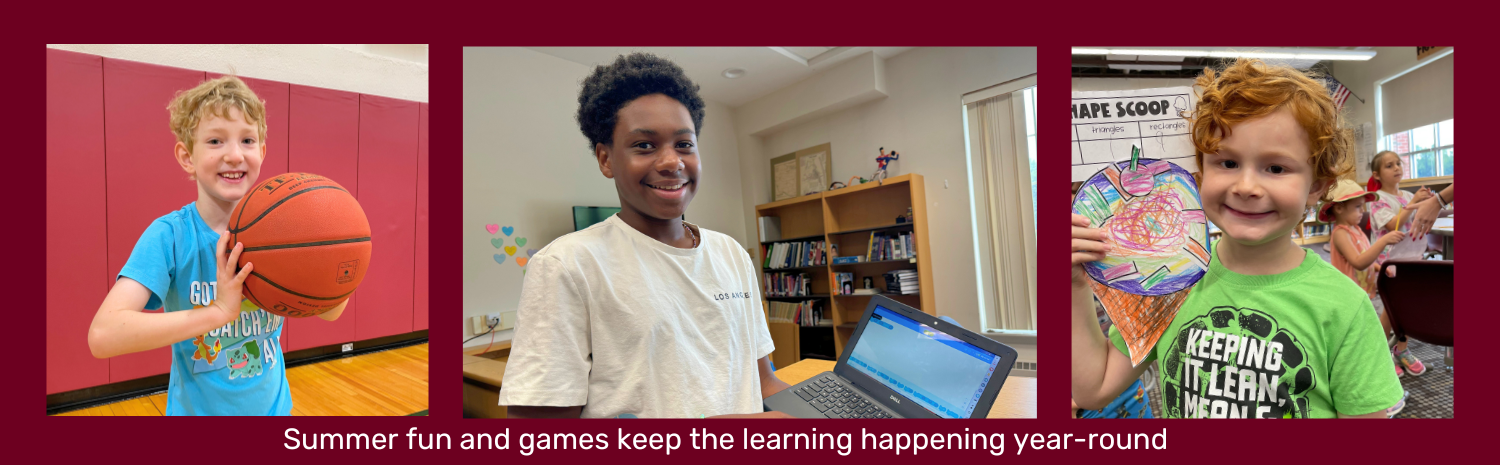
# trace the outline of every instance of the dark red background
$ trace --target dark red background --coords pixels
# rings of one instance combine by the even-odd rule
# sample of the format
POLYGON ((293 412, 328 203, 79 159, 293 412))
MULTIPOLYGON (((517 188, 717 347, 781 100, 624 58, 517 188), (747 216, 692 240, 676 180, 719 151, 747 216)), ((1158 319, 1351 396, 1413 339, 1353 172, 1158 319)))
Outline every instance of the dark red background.
MULTIPOLYGON (((523 432, 636 432, 677 432, 685 439, 691 427, 710 427, 739 436, 741 427, 763 432, 888 432, 1106 433, 1169 432, 1167 451, 1028 451, 1016 457, 1012 439, 1001 461, 1082 460, 1253 462, 1478 461, 1489 453, 1495 408, 1494 365, 1483 342, 1474 342, 1465 363, 1467 394, 1457 394, 1456 419, 1394 422, 1191 422, 1160 420, 1093 422, 1068 419, 1068 344, 1063 257, 1069 231, 1063 227, 1066 135, 1064 123, 1070 45, 1159 46, 1194 44, 1234 46, 1381 45, 1451 44, 1475 52, 1459 64, 1455 110, 1473 128, 1465 179, 1487 179, 1500 165, 1484 138, 1494 105, 1494 61, 1488 57, 1494 25, 1478 8, 1386 2, 1214 4, 1221 12, 1197 3, 992 2, 947 6, 935 3, 862 3, 827 7, 798 2, 659 4, 621 3, 612 11, 576 4, 459 6, 436 3, 349 7, 301 3, 289 8, 267 4, 177 6, 170 14, 114 6, 102 11, 69 4, 69 11, 27 11, 3 33, 9 64, 3 78, 12 100, 4 122, 13 150, 6 160, 12 191, 5 284, 14 301, 7 343, 10 375, 0 386, 12 407, 6 443, 24 459, 325 461, 389 457, 401 460, 641 459, 725 463, 838 458, 830 451, 731 452, 678 450, 668 457, 659 452, 554 451, 521 457, 515 436, 523 432), (1003 421, 778 421, 622 420, 581 422, 460 420, 459 370, 461 291, 462 50, 463 45, 626 45, 829 45, 1038 46, 1041 97, 1040 209, 1039 242, 1040 363, 1053 367, 1039 378, 1039 419, 1003 421), (417 231, 418 242, 430 236, 430 291, 426 291, 436 324, 431 331, 431 418, 278 418, 204 419, 44 418, 45 349, 58 342, 43 338, 45 300, 65 298, 96 302, 101 298, 47 291, 49 279, 97 279, 103 269, 61 274, 47 268, 44 242, 68 237, 40 227, 47 212, 35 192, 58 193, 60 186, 45 186, 47 132, 44 43, 255 41, 276 42, 430 42, 430 150, 430 232, 417 231), (306 432, 404 433, 410 428, 453 435, 511 430, 512 450, 469 453, 418 451, 313 452, 284 450, 283 431, 291 426, 306 432)), ((1465 255, 1472 257, 1454 284, 1462 339, 1484 341, 1493 323, 1490 272, 1480 267, 1499 256, 1483 243, 1495 220, 1483 214, 1465 220, 1479 231, 1465 255)), ((985 451, 924 451, 914 459, 878 451, 856 451, 851 457, 889 463, 928 459, 993 460, 985 451)))

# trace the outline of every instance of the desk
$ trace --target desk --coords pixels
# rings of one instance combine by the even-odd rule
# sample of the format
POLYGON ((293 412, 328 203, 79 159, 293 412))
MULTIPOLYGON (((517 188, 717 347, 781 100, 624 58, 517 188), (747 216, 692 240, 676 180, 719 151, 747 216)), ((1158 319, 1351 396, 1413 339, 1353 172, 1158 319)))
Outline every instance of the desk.
POLYGON ((1440 218, 1436 219, 1430 233, 1436 235, 1441 236, 1443 241, 1444 260, 1454 260, 1453 255, 1453 218, 1440 218))
POLYGON ((468 418, 506 418, 506 408, 498 404, 498 394, 501 386, 506 365, 503 361, 473 355, 463 354, 463 417, 468 418))
MULTIPOLYGON (((1036 418, 1036 378, 1009 376, 1006 381, 985 418, 1036 418)), ((791 385, 795 385, 820 373, 833 370, 837 362, 812 359, 805 359, 789 366, 777 369, 775 373, 779 379, 791 385)))

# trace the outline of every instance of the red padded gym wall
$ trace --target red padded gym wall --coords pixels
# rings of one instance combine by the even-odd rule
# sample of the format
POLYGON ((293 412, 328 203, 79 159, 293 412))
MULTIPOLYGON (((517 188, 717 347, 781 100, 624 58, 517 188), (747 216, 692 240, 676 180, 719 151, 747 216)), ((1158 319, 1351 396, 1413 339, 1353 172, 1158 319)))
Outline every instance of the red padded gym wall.
POLYGON ((416 221, 415 260, 415 277, 413 311, 413 331, 428 329, 428 301, 429 291, 428 268, 429 220, 428 194, 429 184, 429 144, 428 103, 420 103, 419 108, 419 138, 416 221))
MULTIPOLYGON (((176 140, 170 129, 167 106, 178 91, 190 88, 205 80, 205 72, 114 59, 104 58, 105 160, 107 201, 108 267, 111 282, 126 262, 137 240, 153 220, 196 200, 197 186, 174 160, 173 150, 176 140)), ((110 358, 110 383, 167 373, 170 366, 169 348, 164 348, 110 358)))
MULTIPOLYGON (((357 197, 359 190, 359 126, 360 118, 359 95, 355 93, 297 85, 290 85, 291 97, 287 139, 289 143, 288 150, 289 171, 314 173, 331 178, 357 197)), ((317 318, 289 318, 287 322, 288 341, 284 349, 288 351, 356 341, 356 319, 352 316, 360 312, 370 285, 363 284, 353 295, 341 318, 332 322, 317 318)), ((368 215, 371 206, 362 205, 368 215)), ((375 250, 383 245, 376 241, 375 250)))
POLYGON ((105 222, 105 195, 103 66, 101 57, 47 48, 47 124, 46 221, 47 232, 46 303, 46 392, 50 394, 104 384, 109 381, 109 360, 93 358, 87 344, 87 332, 93 317, 109 288, 105 222))
POLYGON ((362 184, 357 198, 365 208, 371 227, 373 248, 369 272, 354 297, 361 305, 353 315, 356 319, 356 336, 361 340, 406 333, 413 331, 414 240, 417 183, 419 107, 415 102, 361 94, 359 128, 359 178, 362 184))

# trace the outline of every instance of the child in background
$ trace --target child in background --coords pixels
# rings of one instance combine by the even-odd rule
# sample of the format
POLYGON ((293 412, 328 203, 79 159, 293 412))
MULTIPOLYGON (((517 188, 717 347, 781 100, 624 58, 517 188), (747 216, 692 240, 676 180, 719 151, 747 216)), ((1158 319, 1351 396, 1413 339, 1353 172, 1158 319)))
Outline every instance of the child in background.
POLYGON ((1202 280, 1195 285, 1143 363, 1134 366, 1116 327, 1107 340, 1099 333, 1089 279, 1081 264, 1102 259, 1114 247, 1110 231, 1090 228, 1089 218, 1075 214, 1072 218, 1072 396, 1081 408, 1100 409, 1131 385, 1154 359, 1160 365, 1163 418, 1387 418, 1387 410, 1402 400, 1400 381, 1388 370, 1389 356, 1367 293, 1324 260, 1290 241, 1292 231, 1326 190, 1347 168, 1342 167, 1353 152, 1353 141, 1324 85, 1298 70, 1242 58, 1219 73, 1207 69, 1195 84, 1201 91, 1195 113, 1187 116, 1197 154, 1203 212, 1223 233, 1202 280))
MULTIPOLYGON (((1411 227, 1411 220, 1416 204, 1430 198, 1432 193, 1424 187, 1415 194, 1399 189, 1399 183, 1404 176, 1404 168, 1400 157, 1393 151, 1381 151, 1371 161, 1371 176, 1367 183, 1367 189, 1378 196, 1370 205, 1370 215, 1371 225, 1370 242, 1376 242, 1387 233, 1395 231, 1408 233, 1411 227)), ((1398 376, 1408 373, 1418 377, 1427 370, 1420 360, 1410 353, 1406 339, 1395 341, 1395 352, 1398 365, 1398 376)), ((1377 268, 1396 253, 1392 246, 1400 241, 1395 241, 1384 245, 1374 263, 1377 268)), ((1383 314, 1383 302, 1376 298, 1377 309, 1383 314)), ((1395 270, 1391 268, 1390 273, 1394 274, 1395 270)))
MULTIPOLYGON (((1375 261, 1382 249, 1403 239, 1406 233, 1399 231, 1387 232, 1371 243, 1357 227, 1364 210, 1364 204, 1375 199, 1376 195, 1361 189, 1354 181, 1340 180, 1330 191, 1317 216, 1319 221, 1335 224, 1331 236, 1332 247, 1330 255, 1331 263, 1363 289, 1371 300, 1386 334, 1392 330, 1377 293, 1376 280, 1378 272, 1375 261)), ((1388 415, 1393 416, 1405 405, 1404 400, 1387 411, 1388 415)), ((1403 369, 1398 362, 1394 368, 1399 378, 1403 369)))

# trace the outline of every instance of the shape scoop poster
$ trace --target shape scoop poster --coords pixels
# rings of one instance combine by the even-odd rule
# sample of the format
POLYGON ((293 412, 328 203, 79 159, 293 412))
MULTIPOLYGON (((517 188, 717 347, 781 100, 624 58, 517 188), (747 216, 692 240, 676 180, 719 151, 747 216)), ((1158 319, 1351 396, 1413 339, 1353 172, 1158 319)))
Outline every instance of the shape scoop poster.
POLYGON ((1191 172, 1197 170, 1193 159, 1195 152, 1186 118, 1196 108, 1191 87, 1172 87, 1124 91, 1072 92, 1072 181, 1077 182, 1086 180, 1112 162, 1128 159, 1133 148, 1139 148, 1141 158, 1164 160, 1186 168, 1191 172))

